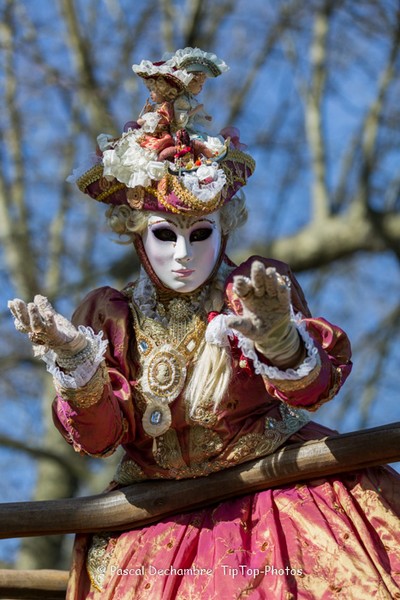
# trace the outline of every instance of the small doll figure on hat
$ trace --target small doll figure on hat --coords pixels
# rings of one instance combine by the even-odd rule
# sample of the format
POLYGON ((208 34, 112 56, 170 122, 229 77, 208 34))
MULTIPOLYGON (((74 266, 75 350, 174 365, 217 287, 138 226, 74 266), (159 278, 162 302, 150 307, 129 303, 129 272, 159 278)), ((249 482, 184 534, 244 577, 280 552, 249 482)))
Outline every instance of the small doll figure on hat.
POLYGON ((187 129, 179 129, 175 135, 175 145, 164 149, 159 155, 160 160, 167 160, 173 163, 177 167, 181 169, 183 162, 188 166, 185 168, 193 168, 194 163, 206 159, 212 159, 217 153, 214 148, 208 145, 199 137, 191 137, 187 129))
POLYGON ((198 102, 195 97, 201 92, 207 78, 206 73, 195 73, 192 80, 187 87, 187 92, 178 97, 174 104, 175 120, 181 127, 186 129, 191 135, 207 135, 206 126, 210 124, 212 120, 212 116, 208 115, 204 110, 204 104, 198 102))
POLYGON ((177 129, 178 124, 175 119, 174 103, 179 99, 180 90, 162 76, 144 80, 150 92, 150 99, 154 104, 147 103, 147 109, 137 121, 143 132, 138 139, 140 146, 157 152, 157 157, 159 161, 167 160, 173 162, 178 158, 177 153, 181 157, 191 155, 194 161, 201 156, 208 158, 214 157, 214 150, 210 148, 203 142, 197 139, 191 142, 185 129, 177 129))
POLYGON ((125 125, 124 132, 120 138, 116 140, 103 134, 98 137, 98 142, 102 157, 105 178, 111 181, 114 179, 130 188, 141 186, 145 187, 150 185, 154 179, 159 179, 163 170, 162 161, 166 160, 165 151, 168 156, 175 155, 175 141, 171 132, 175 131, 173 102, 179 94, 184 92, 185 84, 190 81, 191 75, 172 68, 161 63, 152 63, 148 61, 143 61, 138 65, 133 65, 133 70, 144 79, 146 85, 150 92, 150 97, 136 122, 131 121, 125 125))
POLYGON ((178 96, 179 89, 161 76, 150 78, 145 81, 150 93, 150 99, 154 104, 147 103, 148 110, 138 118, 137 122, 143 132, 137 140, 141 147, 153 150, 157 153, 159 160, 163 160, 163 150, 174 147, 175 143, 171 133, 175 127, 173 126, 174 116, 173 100, 178 96))
POLYGON ((208 130, 212 117, 205 112, 203 104, 198 101, 196 97, 202 90, 206 81, 210 77, 215 78, 229 69, 225 62, 217 57, 215 54, 206 52, 198 48, 192 48, 188 47, 177 51, 173 54, 165 54, 163 58, 170 64, 179 70, 183 70, 192 75, 192 78, 187 85, 184 93, 180 95, 174 103, 175 119, 179 126, 186 129, 192 136, 203 136, 206 140, 209 134, 208 130))
MULTIPOLYGON (((144 60, 132 66, 134 73, 141 77, 151 94, 137 120, 127 121, 120 138, 102 133, 97 138, 98 145, 95 161, 91 160, 93 166, 99 165, 103 168, 102 177, 102 186, 115 185, 130 188, 155 186, 164 177, 166 169, 176 174, 186 170, 190 171, 205 164, 210 165, 213 160, 218 162, 226 156, 229 146, 240 149, 226 128, 217 136, 211 136, 204 129, 204 123, 210 123, 212 117, 204 112, 203 107, 195 97, 202 89, 207 77, 216 77, 228 69, 227 65, 214 54, 205 52, 197 48, 185 48, 159 62, 144 60)), ((86 169, 77 168, 68 180, 75 182, 86 169)))
MULTIPOLYGON (((217 138, 208 144, 208 139, 204 140, 200 133, 193 129, 195 116, 197 124, 201 119, 203 105, 196 102, 189 106, 186 97, 200 92, 207 76, 204 72, 193 73, 178 68, 171 63, 166 62, 152 63, 143 60, 139 65, 133 65, 134 72, 144 79, 146 85, 150 91, 150 100, 155 103, 154 107, 147 110, 156 112, 147 112, 136 121, 142 128, 146 127, 151 132, 139 139, 140 146, 157 150, 158 160, 174 162, 177 158, 188 157, 188 146, 190 146, 194 161, 201 157, 212 158, 221 150, 221 143, 217 138), (192 141, 184 144, 181 139, 186 137, 185 131, 189 134, 192 141), (149 71, 153 74, 151 78, 148 74, 149 71), (159 119, 155 125, 155 118, 159 119)), ((208 115, 203 115, 208 122, 213 118, 208 115)))
MULTIPOLYGON (((199 133, 189 132, 182 124, 188 120, 181 120, 175 106, 181 95, 190 94, 190 90, 200 91, 206 77, 204 73, 190 73, 164 61, 154 63, 144 59, 140 64, 132 66, 133 71, 142 78, 150 93, 150 97, 137 120, 126 124, 121 138, 116 140, 103 134, 98 139, 104 170, 104 177, 110 181, 115 179, 129 188, 150 186, 153 181, 157 181, 163 176, 165 160, 169 162, 173 171, 193 168, 196 162, 209 160, 223 154, 225 146, 221 138, 204 137, 199 133)), ((191 108, 190 114, 200 113, 200 106, 191 108)))

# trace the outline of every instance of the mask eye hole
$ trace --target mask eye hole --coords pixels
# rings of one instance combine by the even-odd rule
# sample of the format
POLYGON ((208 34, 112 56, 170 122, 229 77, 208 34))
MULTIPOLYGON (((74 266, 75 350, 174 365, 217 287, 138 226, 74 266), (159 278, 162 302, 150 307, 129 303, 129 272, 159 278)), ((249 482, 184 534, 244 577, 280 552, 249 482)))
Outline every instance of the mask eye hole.
POLYGON ((211 236, 212 232, 212 228, 200 228, 193 231, 190 235, 190 242, 194 242, 203 241, 207 239, 211 236))
POLYGON ((166 242, 176 242, 177 238, 176 234, 171 229, 167 228, 159 228, 155 229, 151 229, 153 234, 158 240, 166 242))

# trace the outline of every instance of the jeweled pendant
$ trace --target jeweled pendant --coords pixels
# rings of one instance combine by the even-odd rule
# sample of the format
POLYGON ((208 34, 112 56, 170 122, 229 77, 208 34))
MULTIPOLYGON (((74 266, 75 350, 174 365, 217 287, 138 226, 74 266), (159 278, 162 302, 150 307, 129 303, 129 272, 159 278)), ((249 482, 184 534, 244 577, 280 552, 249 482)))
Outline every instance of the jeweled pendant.
POLYGON ((162 421, 162 412, 158 410, 154 410, 150 415, 150 423, 153 425, 160 425, 162 421))
POLYGON ((139 347, 142 352, 146 352, 148 349, 148 343, 146 341, 142 340, 139 343, 139 347))
POLYGON ((176 350, 169 344, 165 344, 150 353, 147 357, 144 366, 142 380, 143 390, 147 397, 151 398, 156 402, 160 403, 164 401, 171 402, 179 395, 183 388, 186 376, 186 361, 184 355, 176 350))
POLYGON ((149 435, 153 437, 157 437, 165 433, 170 428, 172 420, 171 412, 167 404, 163 404, 154 402, 150 402, 147 407, 143 416, 142 421, 144 431, 149 435))

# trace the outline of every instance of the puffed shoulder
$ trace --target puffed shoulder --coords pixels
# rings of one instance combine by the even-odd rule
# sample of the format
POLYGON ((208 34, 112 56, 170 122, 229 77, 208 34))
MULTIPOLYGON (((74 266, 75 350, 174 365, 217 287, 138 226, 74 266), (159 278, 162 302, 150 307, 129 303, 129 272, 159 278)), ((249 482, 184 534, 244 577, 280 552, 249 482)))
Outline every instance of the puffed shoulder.
POLYGON ((101 332, 108 343, 105 357, 108 367, 114 367, 127 377, 132 366, 128 356, 135 339, 133 330, 132 315, 130 308, 130 297, 128 293, 108 287, 103 287, 94 290, 87 295, 75 312, 72 319, 75 326, 82 325, 91 327, 96 334, 101 332))
POLYGON ((119 291, 109 286, 105 286, 91 291, 84 299, 74 313, 72 320, 75 325, 84 325, 92 327, 95 332, 104 329, 105 324, 111 319, 113 321, 119 321, 128 319, 130 314, 129 301, 129 296, 123 291, 119 291))
POLYGON ((290 268, 287 264, 281 261, 254 255, 250 257, 234 269, 230 274, 226 281, 226 301, 229 307, 236 313, 240 314, 242 310, 241 302, 233 290, 233 286, 234 276, 240 275, 250 277, 251 266, 254 261, 261 261, 266 267, 273 267, 282 275, 288 277, 291 283, 291 300, 295 313, 299 312, 305 317, 312 317, 302 290, 290 268))

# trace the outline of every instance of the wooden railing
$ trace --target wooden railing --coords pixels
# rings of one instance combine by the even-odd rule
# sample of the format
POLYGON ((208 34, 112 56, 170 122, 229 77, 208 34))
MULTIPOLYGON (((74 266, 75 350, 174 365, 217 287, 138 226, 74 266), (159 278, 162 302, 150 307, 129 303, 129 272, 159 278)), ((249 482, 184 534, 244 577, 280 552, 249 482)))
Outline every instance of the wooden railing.
MULTIPOLYGON (((264 458, 246 463, 198 479, 152 481, 131 485, 117 491, 93 496, 52 501, 42 501, 0 504, 0 538, 9 538, 68 533, 92 533, 102 531, 126 530, 143 526, 169 516, 186 511, 192 511, 237 496, 287 484, 399 461, 400 457, 400 422, 381 427, 333 436, 300 444, 290 445, 264 458)), ((67 578, 67 573, 56 571, 24 571, 0 570, 0 598, 22 598, 37 599, 64 598, 67 578)))
POLYGON ((14 599, 37 600, 56 600, 65 599, 69 573, 67 571, 47 570, 28 571, 24 570, 16 571, 0 569, 0 599, 9 600, 14 599))

